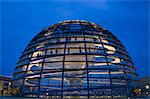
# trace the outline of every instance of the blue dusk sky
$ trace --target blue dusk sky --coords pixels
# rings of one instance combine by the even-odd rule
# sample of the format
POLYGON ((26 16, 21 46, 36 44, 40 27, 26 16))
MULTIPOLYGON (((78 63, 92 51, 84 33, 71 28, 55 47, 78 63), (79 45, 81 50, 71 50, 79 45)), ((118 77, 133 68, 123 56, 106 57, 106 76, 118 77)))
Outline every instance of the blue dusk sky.
POLYGON ((149 65, 150 67, 149 60, 149 10, 148 6, 149 0, 29 0, 2 0, 0 10, 1 11, 0 18, 1 16, 0 33, 0 75, 7 76, 11 76, 13 72, 19 57, 24 49, 27 45, 30 40, 42 30, 47 27, 53 24, 63 20, 73 20, 77 19, 89 21, 98 24, 104 28, 107 29, 117 36, 118 38, 123 44, 127 49, 129 53, 132 58, 140 78, 149 75, 149 65))

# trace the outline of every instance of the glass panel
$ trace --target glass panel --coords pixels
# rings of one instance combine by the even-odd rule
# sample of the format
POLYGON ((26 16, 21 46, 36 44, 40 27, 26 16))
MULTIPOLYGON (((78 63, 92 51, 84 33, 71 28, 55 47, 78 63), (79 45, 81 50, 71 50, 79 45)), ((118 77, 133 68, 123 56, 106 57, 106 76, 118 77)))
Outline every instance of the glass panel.
POLYGON ((88 71, 84 70, 80 70, 74 71, 75 70, 71 71, 65 71, 64 74, 64 86, 63 84, 64 88, 64 90, 67 92, 64 92, 66 96, 67 95, 78 95, 76 96, 80 95, 78 96, 82 95, 86 95, 85 94, 87 95, 87 91, 83 91, 82 89, 87 89, 87 76, 86 72, 88 71))
POLYGON ((31 64, 28 66, 28 70, 27 74, 31 74, 40 73, 40 71, 42 67, 42 63, 34 63, 36 64, 31 64))
POLYGON ((65 57, 65 61, 86 61, 85 55, 66 55, 65 57))
POLYGON ((57 56, 53 57, 45 58, 45 62, 52 62, 63 61, 63 56, 57 56))
POLYGON ((27 65, 24 65, 21 67, 16 68, 15 72, 17 73, 18 72, 26 71, 27 65))
POLYGON ((73 47, 77 47, 80 48, 78 47, 84 48, 84 43, 69 43, 69 45, 68 43, 66 47, 68 48, 73 47))
POLYGON ((45 51, 37 51, 33 53, 32 57, 36 57, 43 56, 45 55, 45 51))
POLYGON ((54 62, 52 63, 44 63, 43 69, 62 69, 63 62, 54 62))
POLYGON ((68 69, 81 69, 87 67, 85 66, 86 62, 65 62, 65 68, 68 69))

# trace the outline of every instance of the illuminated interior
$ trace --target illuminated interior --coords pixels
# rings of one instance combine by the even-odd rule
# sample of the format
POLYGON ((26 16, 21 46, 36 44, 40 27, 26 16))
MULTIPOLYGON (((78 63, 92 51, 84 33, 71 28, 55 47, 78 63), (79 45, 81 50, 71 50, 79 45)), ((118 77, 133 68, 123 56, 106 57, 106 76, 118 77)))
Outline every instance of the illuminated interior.
POLYGON ((105 99, 112 98, 126 98, 131 95, 131 91, 135 82, 136 75, 134 65, 124 46, 121 43, 112 33, 93 23, 80 20, 67 20, 53 25, 47 28, 34 37, 28 45, 23 52, 15 69, 14 78, 14 86, 19 88, 22 96, 27 97, 48 97, 53 99, 58 98, 75 98, 76 95, 77 98, 87 98, 85 99, 92 98, 96 99, 103 98, 101 99, 107 98, 105 99))

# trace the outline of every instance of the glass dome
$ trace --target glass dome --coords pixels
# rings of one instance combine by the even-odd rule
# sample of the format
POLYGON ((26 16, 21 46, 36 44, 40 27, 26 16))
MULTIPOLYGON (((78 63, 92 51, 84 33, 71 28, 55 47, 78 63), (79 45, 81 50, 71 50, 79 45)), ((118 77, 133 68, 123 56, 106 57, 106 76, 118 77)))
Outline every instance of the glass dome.
POLYGON ((136 75, 134 65, 128 53, 125 48, 121 43, 112 33, 105 29, 94 23, 80 20, 66 20, 53 25, 45 29, 38 34, 30 41, 28 45, 23 52, 15 69, 14 78, 14 86, 20 89, 20 94, 26 97, 38 97, 61 98, 94 98, 120 98, 124 97, 125 98, 131 95, 131 91, 135 84, 135 79, 136 75))

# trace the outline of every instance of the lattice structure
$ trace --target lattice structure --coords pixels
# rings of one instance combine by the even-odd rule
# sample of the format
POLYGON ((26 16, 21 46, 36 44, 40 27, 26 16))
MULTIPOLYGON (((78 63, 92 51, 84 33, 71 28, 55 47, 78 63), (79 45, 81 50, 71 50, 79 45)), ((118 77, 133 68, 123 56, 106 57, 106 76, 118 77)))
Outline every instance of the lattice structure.
POLYGON ((131 95, 130 90, 134 87, 136 75, 134 65, 125 48, 117 38, 110 32, 95 24, 94 23, 80 20, 67 20, 53 25, 42 31, 36 36, 30 42, 23 52, 19 60, 17 67, 15 68, 14 79, 14 86, 20 88, 21 94, 28 97, 38 97, 61 98, 104 98, 125 98, 131 95))

